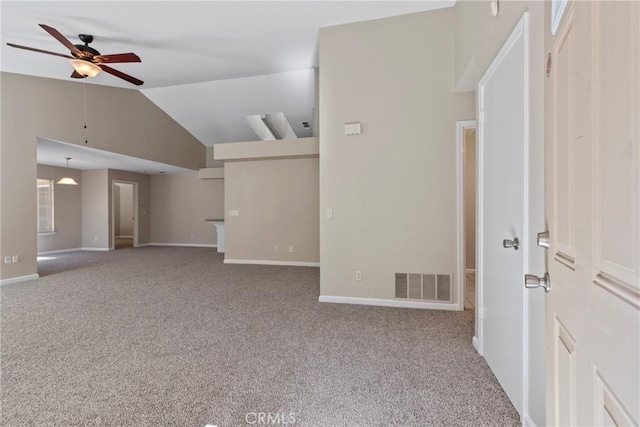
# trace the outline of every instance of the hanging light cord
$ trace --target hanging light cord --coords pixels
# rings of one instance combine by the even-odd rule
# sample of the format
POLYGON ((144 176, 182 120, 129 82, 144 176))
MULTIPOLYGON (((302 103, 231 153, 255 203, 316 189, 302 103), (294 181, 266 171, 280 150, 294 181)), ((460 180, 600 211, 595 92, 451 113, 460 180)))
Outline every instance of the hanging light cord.
POLYGON ((85 140, 85 144, 89 143, 88 142, 87 131, 87 76, 84 76, 84 126, 85 140))

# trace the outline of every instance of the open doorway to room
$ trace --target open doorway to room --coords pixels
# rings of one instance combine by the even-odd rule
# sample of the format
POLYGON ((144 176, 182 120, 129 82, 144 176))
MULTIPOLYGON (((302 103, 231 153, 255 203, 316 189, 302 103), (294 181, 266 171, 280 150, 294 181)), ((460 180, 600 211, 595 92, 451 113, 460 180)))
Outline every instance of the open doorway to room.
POLYGON ((112 188, 112 248, 116 250, 138 246, 137 237, 137 208, 137 184, 133 183, 118 181, 113 181, 112 188))
POLYGON ((465 245, 465 309, 474 309, 476 306, 475 268, 476 252, 476 128, 464 128, 463 143, 463 147, 464 157, 463 161, 464 169, 464 223, 465 245))
POLYGON ((476 306, 476 286, 475 273, 476 251, 476 121, 458 121, 457 126, 458 182, 458 227, 459 235, 458 248, 459 286, 465 310, 474 310, 476 306))

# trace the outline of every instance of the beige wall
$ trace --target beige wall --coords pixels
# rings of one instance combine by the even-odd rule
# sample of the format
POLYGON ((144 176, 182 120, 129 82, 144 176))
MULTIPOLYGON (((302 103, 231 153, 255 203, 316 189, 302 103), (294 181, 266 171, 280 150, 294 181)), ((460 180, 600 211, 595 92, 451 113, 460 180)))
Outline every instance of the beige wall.
MULTIPOLYGON (((84 145, 83 112, 83 85, 77 82, 49 79, 6 73, 0 73, 1 92, 0 175, 1 220, 0 227, 1 255, 17 254, 21 256, 20 263, 3 266, 0 277, 4 279, 30 275, 37 272, 36 257, 37 248, 35 183, 36 175, 36 140, 37 136, 84 145)), ((116 88, 96 85, 88 85, 88 145, 95 148, 194 169, 205 165, 205 147, 171 118, 137 90, 116 88)))
MULTIPOLYGON (((544 272, 544 252, 535 245, 537 232, 544 230, 544 184, 539 174, 544 164, 544 75, 546 54, 544 48, 544 20, 549 20, 544 11, 544 1, 500 1, 500 14, 495 18, 489 14, 489 1, 481 1, 458 1, 454 7, 456 23, 455 41, 456 87, 466 87, 473 90, 525 11, 529 11, 530 35, 530 88, 529 121, 530 133, 529 168, 531 172, 529 194, 530 215, 529 242, 529 257, 524 268, 539 275, 544 272)), ((544 293, 528 292, 528 332, 530 368, 528 374, 529 390, 528 415, 536 425, 545 425, 544 383, 545 379, 544 354, 544 326, 545 322, 544 293)))
POLYGON ((225 259, 238 260, 319 263, 319 167, 317 157, 307 159, 290 159, 225 162, 225 212, 226 246, 225 259), (239 210, 239 217, 229 217, 229 210, 239 210), (273 249, 276 245, 280 247, 278 253, 273 249), (289 246, 293 246, 293 253, 289 252, 289 246))
POLYGON ((113 212, 115 216, 114 218, 115 236, 118 237, 133 237, 134 211, 133 207, 134 199, 133 185, 129 184, 120 184, 113 187, 113 199, 114 207, 113 212))
POLYGON ((214 159, 214 147, 212 146, 207 146, 206 149, 206 158, 205 167, 208 168, 215 168, 222 167, 224 166, 223 162, 215 160, 214 159))
POLYGON ((82 187, 81 171, 72 169, 37 164, 37 179, 48 179, 57 182, 61 177, 68 176, 74 178, 80 186, 62 185, 54 184, 54 214, 55 234, 38 235, 37 240, 37 248, 38 252, 42 252, 80 248, 82 245, 82 208, 81 185, 82 187))
POLYGON ((464 208, 465 262, 465 269, 475 270, 475 261, 476 253, 475 249, 476 243, 476 135, 475 129, 465 129, 464 134, 464 161, 464 208))
POLYGON ((213 224, 205 223, 206 218, 224 218, 224 179, 199 179, 197 173, 193 173, 154 175, 150 177, 151 221, 150 219, 151 243, 159 244, 216 245, 216 230, 213 224))
POLYGON ((288 139, 266 141, 256 141, 216 144, 214 148, 214 156, 216 160, 231 161, 278 159, 305 158, 316 158, 319 153, 319 139, 316 137, 288 139))
POLYGON ((82 205, 82 247, 87 248, 108 250, 109 246, 109 230, 108 193, 109 189, 108 180, 108 170, 103 169, 101 170, 86 170, 82 171, 82 183, 81 187, 82 205))
POLYGON ((320 187, 321 295, 389 299, 394 298, 394 275, 398 272, 453 274, 456 281, 456 120, 473 119, 473 94, 453 94, 454 58, 454 10, 447 9, 320 29, 320 187), (344 124, 351 121, 361 121, 363 135, 348 137, 344 135, 344 124), (355 281, 356 270, 363 271, 363 281, 355 281), (325 218, 327 208, 333 209, 333 218, 325 218))
POLYGON ((114 219, 115 235, 116 237, 120 236, 120 216, 121 202, 120 185, 117 185, 112 188, 113 194, 113 201, 114 219))

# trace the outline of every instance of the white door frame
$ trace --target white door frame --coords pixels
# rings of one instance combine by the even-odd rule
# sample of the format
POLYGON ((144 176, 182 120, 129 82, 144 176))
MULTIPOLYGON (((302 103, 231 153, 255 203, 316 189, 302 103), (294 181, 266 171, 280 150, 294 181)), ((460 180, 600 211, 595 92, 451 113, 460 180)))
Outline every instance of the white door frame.
MULTIPOLYGON (((478 123, 476 145, 477 159, 476 240, 476 296, 477 300, 476 315, 477 335, 473 337, 473 344, 479 354, 483 356, 484 338, 484 286, 483 279, 484 259, 482 250, 484 238, 483 229, 484 225, 483 204, 485 191, 483 182, 484 168, 484 119, 482 109, 484 102, 484 90, 488 81, 508 54, 513 45, 520 37, 524 38, 524 147, 524 157, 520 160, 523 170, 523 213, 523 231, 520 246, 522 252, 524 272, 530 271, 529 247, 530 207, 529 199, 530 195, 530 110, 529 106, 530 98, 530 50, 529 13, 525 12, 481 79, 478 84, 477 95, 477 105, 478 123)), ((529 362, 529 308, 529 295, 522 284, 522 350, 522 420, 528 420, 529 384, 528 373, 530 369, 529 362)))
POLYGON ((138 247, 138 228, 139 223, 138 208, 138 183, 136 182, 119 180, 113 179, 111 185, 110 191, 111 209, 111 243, 110 250, 115 250, 115 214, 114 191, 113 191, 116 184, 126 184, 133 185, 133 213, 134 217, 133 232, 133 247, 138 247))
POLYGON ((464 305, 466 297, 466 272, 465 259, 466 239, 464 223, 465 214, 464 207, 464 130, 470 128, 477 129, 477 124, 476 120, 456 121, 456 162, 457 184, 456 188, 457 198, 457 252, 456 256, 457 274, 457 286, 459 299, 458 304, 458 310, 464 310, 464 305))

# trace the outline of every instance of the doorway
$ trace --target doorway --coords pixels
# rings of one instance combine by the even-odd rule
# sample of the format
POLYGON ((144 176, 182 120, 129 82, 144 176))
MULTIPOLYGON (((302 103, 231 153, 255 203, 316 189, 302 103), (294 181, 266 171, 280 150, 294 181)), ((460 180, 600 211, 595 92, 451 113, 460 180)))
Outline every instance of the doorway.
POLYGON ((476 242, 476 121, 457 121, 457 151, 458 213, 458 274, 459 280, 458 285, 464 310, 474 310, 476 306, 475 266, 476 242))
POLYGON ((464 223, 465 245, 465 309, 475 309, 476 305, 475 272, 476 244, 476 128, 465 128, 463 138, 463 148, 464 156, 463 160, 464 170, 464 223))
POLYGON ((113 181, 112 186, 112 249, 116 250, 128 248, 132 248, 138 246, 137 237, 137 183, 118 181, 113 181))

